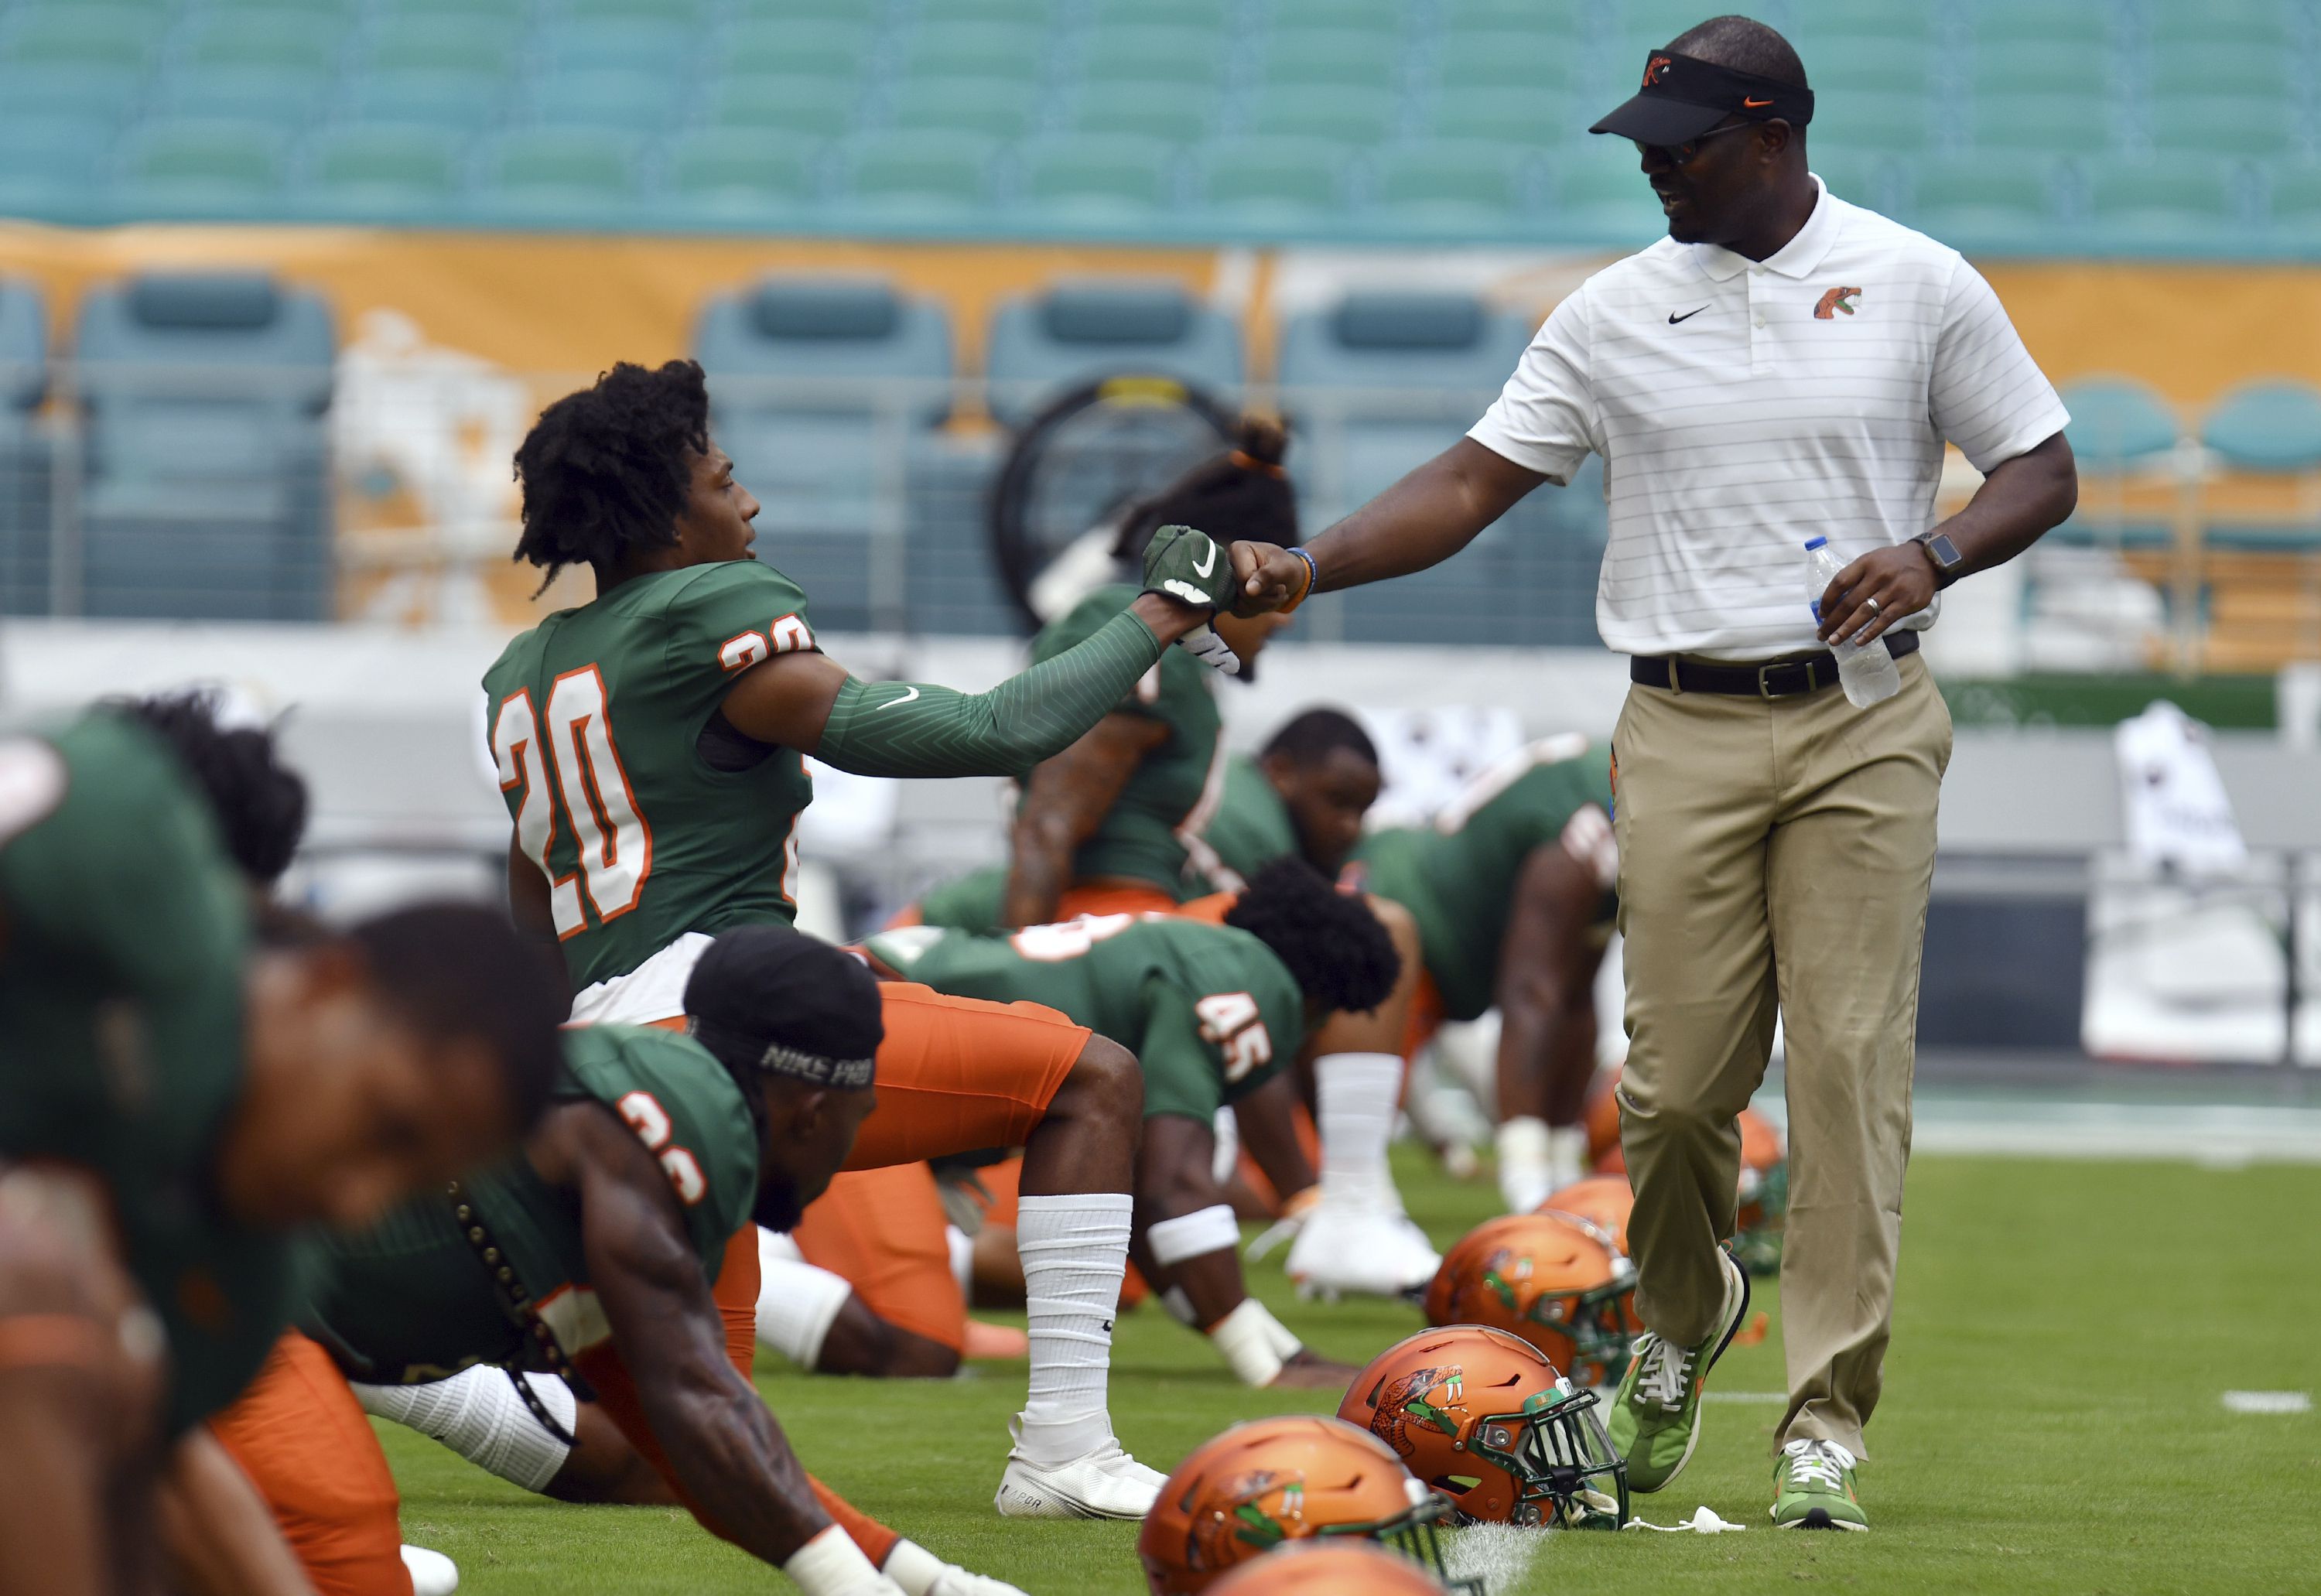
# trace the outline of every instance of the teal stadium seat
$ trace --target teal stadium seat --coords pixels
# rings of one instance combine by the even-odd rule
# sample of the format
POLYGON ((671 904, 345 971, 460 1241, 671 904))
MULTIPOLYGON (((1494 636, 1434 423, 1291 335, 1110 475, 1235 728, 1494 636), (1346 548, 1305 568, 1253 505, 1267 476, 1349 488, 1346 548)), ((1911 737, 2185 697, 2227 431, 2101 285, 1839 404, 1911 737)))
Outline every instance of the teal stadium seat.
POLYGON ((2298 75, 2288 52, 2253 50, 2237 43, 2206 39, 2178 41, 2164 50, 2155 45, 2151 67, 2154 92, 2237 96, 2281 102, 2298 98, 2298 75))
POLYGON ((111 116, 18 110, 0 101, 0 208, 11 214, 50 220, 82 220, 97 201, 101 177, 121 124, 111 116))
POLYGON ((513 74, 517 66, 523 26, 508 18, 480 13, 473 16, 421 14, 383 17, 357 48, 358 59, 364 72, 430 72, 513 74))
POLYGON ((532 80, 523 97, 523 121, 543 127, 596 128, 652 135, 665 131, 679 121, 689 107, 679 92, 685 86, 669 73, 649 70, 582 68, 555 71, 532 80))
POLYGON ((1255 104, 1250 114, 1249 132, 1260 138, 1313 138, 1368 146, 1383 139, 1392 130, 1399 102, 1388 91, 1336 86, 1297 85, 1270 88, 1255 104))
POLYGON ((759 129, 724 127, 692 131, 671 141, 662 191, 670 219, 676 223, 772 225, 793 220, 815 202, 815 150, 809 144, 770 138, 759 129))
POLYGON ((1963 249, 1989 244, 2017 245, 2043 235, 2054 218, 2055 180, 2052 162, 2027 157, 1999 162, 1979 157, 1940 157, 1916 163, 1904 218, 1944 242, 1963 249))
POLYGON ((1578 134, 1597 113, 1583 114, 1578 101, 1565 95, 1537 90, 1509 89, 1461 91, 1446 83, 1426 117, 1424 125, 1433 136, 1443 140, 1494 141, 1536 149, 1557 145, 1578 134))
POLYGON ((1042 108, 1036 85, 1019 78, 962 77, 916 75, 893 86, 891 120, 895 128, 909 130, 957 131, 1003 141, 1017 140, 1031 132, 1042 108))
POLYGON ((2307 161, 2284 161, 2272 164, 2264 174, 2270 229, 2276 237, 2321 243, 2321 164, 2307 161))
POLYGON ((1263 80, 1270 93, 1286 86, 1314 86, 1343 90, 1388 91, 1398 83, 1407 50, 1396 34, 1341 29, 1276 29, 1264 50, 1263 80))
MULTIPOLYGON (((1934 90, 1937 53, 1929 44, 1905 35, 1844 33, 1799 46, 1811 82, 1829 87, 1829 91, 1864 96, 1875 94, 1923 102, 1934 90)), ((1820 89, 1816 90, 1816 121, 1821 120, 1820 89)))
POLYGON ((120 142, 110 202, 123 216, 231 220, 263 214, 285 194, 287 172, 287 146, 279 129, 259 123, 218 120, 173 122, 156 120, 132 129, 120 142))
POLYGON ((464 145, 459 133, 440 126, 354 123, 326 128, 309 141, 301 207, 329 219, 399 221, 444 217, 453 210, 460 190, 464 145))
POLYGON ((1179 150, 1172 142, 1131 134, 1080 135, 1027 147, 1023 155, 1023 190, 1025 202, 1035 214, 1052 221, 1083 220, 1093 223, 1124 223, 1146 220, 1160 214, 1174 204, 1179 150))
POLYGON ((2301 146, 2298 107, 2285 96, 2177 93, 2172 87, 2155 94, 2148 107, 2149 137, 2158 150, 2270 160, 2301 146))
POLYGON ((514 97, 514 85, 495 70, 388 70, 354 76, 343 92, 342 114, 350 122, 422 123, 469 133, 500 121, 514 97))
POLYGON ((1453 32, 1442 38, 1434 55, 1434 78, 1445 103, 1473 93, 1548 94, 1561 99, 1568 90, 1578 53, 1550 34, 1534 32, 1453 32))
POLYGON ((1934 141, 1934 110, 1925 96, 1898 90, 1837 88, 1816 92, 1814 117, 1809 129, 1808 144, 1817 160, 1827 149, 1916 154, 1930 147, 1934 141))
POLYGON ((101 116, 123 120, 145 100, 146 75, 142 69, 106 66, 52 65, 0 60, 0 111, 28 115, 52 114, 75 117, 101 116))
POLYGON ((1092 135, 1121 134, 1158 139, 1173 143, 1192 143, 1210 134, 1218 124, 1223 96, 1215 87, 1121 83, 1082 87, 1071 123, 1078 132, 1092 135))
POLYGON ((287 129, 304 128, 318 120, 332 100, 335 81, 331 74, 295 68, 238 67, 166 73, 154 98, 163 114, 175 117, 224 117, 259 122, 287 129))
POLYGON ((1564 39, 1577 38, 1593 7, 1585 0, 1442 0, 1438 12, 1439 26, 1446 32, 1522 30, 1552 34, 1564 39))
POLYGON ((2067 46, 2084 50, 2107 49, 2114 39, 2117 8, 2109 0, 1988 0, 1975 11, 1971 26, 1977 43, 1988 51, 1992 46, 2025 44, 2067 46))
POLYGON ((1371 163, 1372 195, 1379 220, 1390 231, 1429 235, 1497 234, 1525 220, 1529 212, 1523 153, 1504 145, 1473 141, 1429 141, 1399 145, 1378 151, 1371 163))
MULTIPOLYGON (((2202 443, 2233 470, 2261 476, 2297 478, 2321 472, 2321 393, 2301 381, 2271 380, 2244 384, 2224 396, 2208 413, 2201 431, 2202 443)), ((2204 537, 2210 548, 2254 552, 2304 552, 2321 547, 2321 528, 2309 524, 2210 524, 2204 537)))
POLYGON ((614 23, 677 27, 696 35, 715 20, 717 8, 712 0, 551 0, 552 23, 557 26, 614 23))
POLYGON ((924 0, 919 13, 923 22, 998 23, 1048 29, 1055 24, 1062 0, 924 0))
POLYGON ((2157 549, 2172 543, 2172 530, 2165 521, 2125 520, 2118 490, 2123 478, 2163 468, 2179 441, 2179 423, 2164 400, 2146 384, 2128 378, 2095 378, 2068 385, 2061 396, 2071 417, 2066 433, 2080 470, 2082 487, 2080 506, 2070 521, 2048 534, 2048 540, 2074 545, 2157 549))
POLYGON ((323 74, 335 70, 350 33, 340 19, 292 13, 231 12, 196 22, 184 54, 184 65, 195 69, 260 68, 323 74))
POLYGON ((1270 4, 1261 7, 1262 16, 1276 29, 1349 28, 1385 33, 1399 32, 1413 7, 1410 0, 1270 0, 1270 4))
POLYGON ((1983 151, 2014 151, 2047 156, 2096 154, 2113 148, 2117 143, 2113 102, 2099 95, 2073 96, 2052 92, 1977 92, 1969 125, 1972 147, 1983 151))
POLYGON ((1830 36, 1883 36, 1931 48, 1934 38, 1934 7, 1893 4, 1891 0, 1790 0, 1790 37, 1807 61, 1809 75, 1817 75, 1813 51, 1830 36))
POLYGON ((385 21, 411 17, 447 18, 520 28, 529 21, 534 8, 533 0, 369 0, 369 8, 385 21))
POLYGON ((922 23, 905 41, 906 68, 915 72, 937 72, 1029 79, 1040 76, 1053 35, 1037 27, 981 23, 922 23))
POLYGON ((718 58, 724 71, 735 74, 778 74, 851 78, 860 75, 870 59, 877 38, 872 29, 859 23, 806 20, 795 22, 776 19, 744 22, 729 32, 718 58))
POLYGON ((701 43, 701 32, 678 23, 653 21, 610 20, 590 23, 565 23, 545 32, 543 66, 551 70, 619 69, 658 72, 672 78, 701 43))
POLYGON ((1097 27, 1138 26, 1164 22, 1170 26, 1221 32, 1238 18, 1241 0, 1171 0, 1164 6, 1155 5, 1153 0, 1087 0, 1088 19, 1097 27))
POLYGON ((642 141, 631 136, 602 129, 530 128, 504 132, 487 145, 478 160, 478 181, 468 202, 471 212, 480 222, 518 221, 575 225, 600 224, 606 217, 623 215, 635 203, 641 189, 642 141))
POLYGON ((875 23, 886 8, 881 0, 730 0, 730 8, 738 20, 747 22, 768 21, 842 23, 857 25, 875 23))
POLYGON ((53 474, 50 443, 32 422, 48 387, 47 312, 41 289, 24 281, 0 281, 0 614, 44 614, 51 607, 49 551, 51 520, 50 488, 53 474))
POLYGON ((1973 96, 2029 98, 2043 96, 2066 99, 2109 95, 2116 79, 2113 54, 2069 43, 2011 42, 1984 45, 1974 53, 1969 75, 1969 87, 1973 96))
POLYGON ((1637 250, 1666 233, 1667 219, 1643 173, 1637 150, 1628 141, 1582 134, 1553 152, 1555 210, 1559 226, 1587 241, 1637 250))
POLYGON ((159 32, 149 13, 130 7, 85 4, 59 4, 53 3, 16 8, 0 21, 0 61, 45 67, 108 68, 141 71, 149 67, 157 54, 159 32))
POLYGON ((1089 33, 1082 57, 1081 76, 1089 87, 1125 83, 1154 87, 1170 83, 1210 88, 1222 80, 1230 46, 1224 34, 1186 27, 1141 26, 1106 27, 1089 33))
POLYGON ((2089 213, 2095 236, 2116 245, 2172 247, 2196 244, 2248 220, 2245 174, 2236 163, 2205 155, 2175 155, 2133 160, 2114 159, 2089 163, 2089 213))
POLYGON ((813 139, 833 138, 850 130, 862 96, 853 79, 777 75, 736 74, 714 80, 703 99, 701 120, 710 128, 796 134, 813 139))
POLYGON ((1343 214, 1347 199, 1347 174, 1354 151, 1347 145, 1318 139, 1248 139, 1217 142, 1206 150, 1197 184, 1198 199, 1210 214, 1220 220, 1257 226, 1308 227, 1343 214))
POLYGON ((2250 55, 2286 53, 2292 46, 2291 6, 2281 0, 2201 0, 2198 3, 2179 2, 2155 7, 2152 22, 2152 46, 2155 61, 2165 61, 2184 46, 2228 46, 2250 55))
POLYGON ((1880 152, 1833 144, 1811 152, 1810 166, 1830 192, 1845 200, 1890 215, 1898 208, 1898 179, 1894 159, 1880 152))
POLYGON ((1037 413, 1064 391, 1098 378, 1124 373, 1170 377, 1228 402, 1244 382, 1239 324, 1227 314, 1197 301, 1176 283, 1113 280, 1058 284, 1042 294, 1011 298, 999 306, 988 331, 986 369, 992 413, 1011 426, 1037 413))
POLYGON ((866 134, 851 141, 842 153, 843 191, 850 206, 866 218, 954 223, 969 219, 992 202, 992 166, 999 146, 997 141, 968 134, 916 131, 866 134))
POLYGON ((343 25, 351 23, 363 11, 363 0, 200 0, 204 10, 213 15, 244 12, 265 15, 291 14, 322 19, 343 25))

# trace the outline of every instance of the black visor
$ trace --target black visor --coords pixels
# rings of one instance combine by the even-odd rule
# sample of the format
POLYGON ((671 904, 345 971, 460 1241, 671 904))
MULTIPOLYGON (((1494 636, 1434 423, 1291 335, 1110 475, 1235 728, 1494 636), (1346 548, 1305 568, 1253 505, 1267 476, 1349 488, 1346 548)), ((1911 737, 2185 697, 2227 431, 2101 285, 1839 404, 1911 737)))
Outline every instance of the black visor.
POLYGON ((1663 50, 1650 52, 1639 92, 1590 128, 1592 133, 1606 133, 1656 146, 1674 145, 1696 138, 1732 116, 1754 121, 1783 120, 1800 128, 1811 121, 1814 100, 1812 91, 1663 50))

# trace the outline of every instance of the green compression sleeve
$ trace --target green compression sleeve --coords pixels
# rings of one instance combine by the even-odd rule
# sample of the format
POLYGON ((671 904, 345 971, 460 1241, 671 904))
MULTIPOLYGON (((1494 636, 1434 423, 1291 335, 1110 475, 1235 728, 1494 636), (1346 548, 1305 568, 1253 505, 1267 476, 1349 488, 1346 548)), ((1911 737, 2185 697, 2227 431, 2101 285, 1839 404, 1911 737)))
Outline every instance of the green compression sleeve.
POLYGON ((848 681, 841 688, 815 752, 818 758, 850 773, 885 777, 953 777, 992 774, 1019 775, 1074 743, 1113 708, 1160 659, 1166 647, 1133 613, 1122 613, 1076 646, 1037 664, 984 694, 970 695, 932 684, 848 681))

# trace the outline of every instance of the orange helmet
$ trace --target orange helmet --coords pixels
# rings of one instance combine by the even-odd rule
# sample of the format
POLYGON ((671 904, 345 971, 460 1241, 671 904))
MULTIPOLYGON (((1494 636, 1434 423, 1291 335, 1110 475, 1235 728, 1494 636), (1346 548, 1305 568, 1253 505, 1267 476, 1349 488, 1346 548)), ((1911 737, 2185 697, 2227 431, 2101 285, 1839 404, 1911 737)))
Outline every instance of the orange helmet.
POLYGON ((1590 1167, 1600 1172, 1607 1167, 1607 1160, 1616 1159, 1620 1153, 1620 1113, 1615 1092, 1622 1075, 1620 1065, 1600 1073, 1592 1084, 1586 1102, 1585 1121, 1588 1135, 1587 1151, 1590 1167))
POLYGON ((1754 1274, 1778 1273, 1781 1254, 1783 1218, 1789 1193, 1785 1143, 1780 1130, 1764 1115, 1752 1108, 1743 1108, 1737 1118, 1743 1144, 1734 1255, 1754 1274))
POLYGON ((1232 1571, 1212 1587, 1213 1596, 1444 1596, 1444 1586, 1408 1560, 1360 1541, 1293 1541, 1271 1555, 1251 1560, 1232 1571))
POLYGON ((1627 1227, 1634 1206, 1633 1191, 1624 1173, 1587 1176, 1552 1193, 1535 1211, 1575 1216, 1586 1220, 1609 1236, 1622 1254, 1629 1254, 1627 1227))
POLYGON ((1611 1446, 1593 1393, 1576 1388, 1527 1340, 1487 1326, 1464 1324, 1421 1332, 1388 1349, 1364 1370, 1339 1408, 1339 1418, 1363 1424, 1399 1455, 1416 1477, 1433 1486, 1466 1521, 1617 1528, 1627 1520, 1625 1465, 1611 1446))
POLYGON ((1509 1215, 1483 1222, 1451 1248, 1424 1294, 1424 1307, 1431 1325, 1482 1324, 1519 1336, 1583 1384, 1598 1385, 1616 1380, 1628 1357, 1634 1270, 1606 1233, 1582 1218, 1562 1214, 1509 1215))
POLYGON ((1151 1596, 1187 1596, 1203 1591, 1229 1570, 1292 1539, 1361 1537, 1385 1544, 1441 1576, 1443 1565, 1435 1526, 1450 1517, 1449 1508, 1415 1478, 1384 1444, 1358 1427, 1327 1418, 1295 1415, 1236 1424, 1188 1455, 1165 1482, 1138 1536, 1137 1546, 1151 1596))

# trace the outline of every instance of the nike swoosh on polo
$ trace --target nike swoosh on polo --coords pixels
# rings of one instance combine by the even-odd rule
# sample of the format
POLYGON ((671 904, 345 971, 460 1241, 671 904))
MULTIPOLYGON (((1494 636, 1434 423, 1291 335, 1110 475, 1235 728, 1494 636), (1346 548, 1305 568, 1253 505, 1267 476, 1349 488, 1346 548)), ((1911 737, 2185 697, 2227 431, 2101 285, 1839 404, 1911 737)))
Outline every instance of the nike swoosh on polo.
POLYGON ((1205 579, 1209 576, 1215 566, 1217 552, 1217 546, 1212 539, 1209 543, 1206 559, 1194 565, 1195 573, 1205 579))
POLYGON ((875 707, 873 713, 915 700, 921 696, 920 689, 913 685, 905 695, 875 707))
POLYGON ((1687 320, 1709 307, 1703 306, 1680 315, 1674 313, 1669 314, 1668 324, 1673 325, 1687 320))

